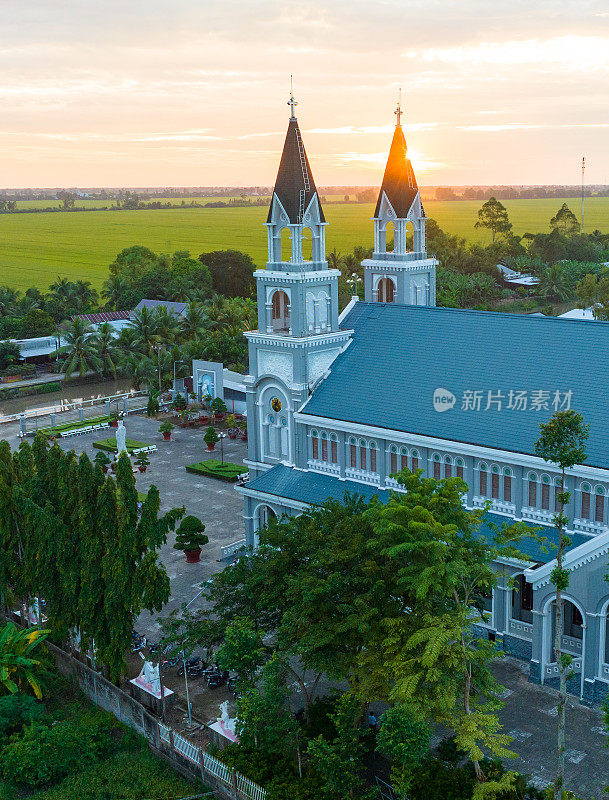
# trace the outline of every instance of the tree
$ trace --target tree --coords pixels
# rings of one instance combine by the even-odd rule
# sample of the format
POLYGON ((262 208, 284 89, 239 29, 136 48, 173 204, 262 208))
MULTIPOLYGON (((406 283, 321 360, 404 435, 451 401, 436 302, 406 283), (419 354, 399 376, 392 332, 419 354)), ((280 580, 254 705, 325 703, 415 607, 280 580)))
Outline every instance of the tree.
POLYGON ((430 748, 431 730, 428 724, 415 716, 405 707, 401 705, 395 705, 386 711, 383 715, 377 741, 377 749, 391 760, 391 777, 393 788, 406 798, 410 787, 412 772, 428 754, 430 748))
POLYGON ((188 515, 182 519, 176 533, 176 541, 174 545, 175 549, 184 551, 189 550, 195 550, 202 547, 210 541, 204 533, 206 525, 198 518, 192 515, 188 515))
POLYGON ((57 192, 57 199, 61 202, 60 208, 65 211, 73 210, 75 206, 76 195, 74 193, 64 190, 60 190, 62 191, 57 192))
POLYGON ((213 292, 231 298, 251 298, 255 290, 253 274, 256 268, 252 259, 248 254, 235 250, 224 250, 202 253, 199 257, 199 261, 207 267, 211 275, 211 284, 213 292))
POLYGON ((8 341, 0 341, 0 371, 5 369, 20 359, 20 347, 17 343, 8 341))
POLYGON ((559 673, 559 683, 557 750, 557 770, 554 785, 554 800, 562 800, 565 773, 567 681, 571 658, 562 652, 562 643, 564 610, 562 594, 569 584, 569 571, 563 568, 563 558, 570 541, 564 532, 568 520, 564 514, 565 505, 570 502, 570 493, 566 491, 565 480, 566 470, 584 462, 587 457, 585 445, 589 435, 589 426, 585 424, 582 416, 573 410, 555 412, 547 423, 540 424, 540 435, 535 445, 535 454, 547 462, 557 465, 561 471, 560 490, 557 495, 559 509, 554 521, 558 531, 558 545, 556 555, 556 565, 551 574, 551 581, 555 587, 554 630, 554 657, 559 673))
POLYGON ((353 798, 355 792, 365 784, 362 776, 364 747, 362 740, 362 732, 358 724, 361 713, 361 707, 358 699, 347 692, 338 700, 336 712, 330 717, 336 728, 336 737, 330 742, 321 735, 310 742, 307 749, 310 766, 317 774, 327 798, 353 798))
POLYGON ((128 327, 134 331, 134 344, 142 354, 150 356, 154 348, 158 343, 160 339, 159 332, 159 317, 154 311, 145 306, 131 316, 128 327))
POLYGON ((61 368, 68 380, 74 372, 78 372, 79 376, 83 377, 89 371, 101 372, 102 366, 102 361, 98 354, 96 343, 95 334, 92 327, 82 319, 77 318, 62 326, 61 333, 64 343, 62 350, 64 354, 61 368))
POLYGON ((47 637, 47 632, 36 629, 20 630, 11 622, 7 622, 0 630, 0 684, 6 692, 14 694, 27 688, 31 688, 37 698, 42 698, 41 669, 42 665, 40 659, 36 657, 42 643, 47 637))
POLYGON ((545 298, 563 301, 571 298, 574 294, 574 287, 571 283, 567 271, 563 265, 559 263, 554 263, 544 269, 541 273, 539 287, 539 293, 545 298))
POLYGON ((563 204, 556 214, 550 221, 550 226, 552 230, 556 230, 563 236, 574 236, 580 232, 580 225, 578 219, 565 202, 563 204))
POLYGON ((216 652, 216 663, 223 669, 236 672, 243 686, 253 686, 256 671, 267 659, 266 652, 260 632, 256 630, 252 622, 246 618, 237 618, 227 626, 223 642, 216 652))
POLYGON ((507 210, 495 197, 492 197, 486 201, 478 212, 478 220, 475 224, 475 228, 485 228, 491 231, 492 242, 494 243, 498 234, 508 238, 513 225, 509 221, 507 210))
POLYGON ((115 342, 114 329, 106 322, 100 325, 93 337, 97 356, 100 362, 100 368, 103 375, 111 375, 116 379, 118 353, 115 342))

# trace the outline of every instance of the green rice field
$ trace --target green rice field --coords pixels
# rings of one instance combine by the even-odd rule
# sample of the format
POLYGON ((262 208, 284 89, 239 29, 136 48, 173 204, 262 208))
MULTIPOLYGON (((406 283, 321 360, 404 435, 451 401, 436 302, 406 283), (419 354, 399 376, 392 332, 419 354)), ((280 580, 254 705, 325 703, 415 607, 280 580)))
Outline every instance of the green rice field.
MULTIPOLYGON (((57 276, 88 280, 98 289, 107 277, 108 266, 121 249, 137 244, 146 246, 157 252, 167 252, 184 249, 195 255, 214 249, 238 249, 249 253, 257 265, 263 266, 266 259, 265 207, 134 211, 98 211, 74 213, 0 214, 0 283, 24 290, 33 285, 44 291, 57 276)), ((372 204, 329 204, 325 206, 327 222, 327 248, 347 252, 357 245, 366 245, 372 243, 372 227, 370 219, 374 209, 372 204)), ((425 205, 428 215, 436 220, 446 232, 458 234, 472 241, 488 242, 487 232, 473 228, 482 201, 428 201, 425 205)), ((558 200, 504 200, 516 233, 549 231, 549 220, 564 201, 558 200)), ((590 231, 596 228, 609 233, 609 198, 588 198, 586 202, 586 229, 590 231)), ((579 215, 579 201, 569 198, 568 203, 574 212, 579 215)))

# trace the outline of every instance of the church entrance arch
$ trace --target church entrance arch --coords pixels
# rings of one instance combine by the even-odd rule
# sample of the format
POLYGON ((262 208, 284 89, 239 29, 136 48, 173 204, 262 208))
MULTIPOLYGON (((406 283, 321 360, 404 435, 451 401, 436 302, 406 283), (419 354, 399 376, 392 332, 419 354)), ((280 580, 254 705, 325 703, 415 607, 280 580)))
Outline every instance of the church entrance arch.
POLYGON ((391 303, 395 302, 395 285, 392 279, 385 277, 379 281, 378 288, 378 302, 385 303, 391 303))

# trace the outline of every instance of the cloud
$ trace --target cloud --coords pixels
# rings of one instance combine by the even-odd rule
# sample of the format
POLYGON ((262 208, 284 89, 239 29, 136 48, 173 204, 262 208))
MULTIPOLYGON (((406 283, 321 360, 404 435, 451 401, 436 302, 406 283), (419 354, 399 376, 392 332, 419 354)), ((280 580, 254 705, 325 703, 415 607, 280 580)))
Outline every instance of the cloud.
MULTIPOLYGON (((337 158, 339 164, 346 165, 355 165, 375 170, 380 174, 384 169, 387 159, 387 151, 371 153, 349 152, 338 154, 337 158)), ((440 169, 447 165, 430 158, 415 150, 409 148, 409 153, 415 172, 425 172, 440 169)))

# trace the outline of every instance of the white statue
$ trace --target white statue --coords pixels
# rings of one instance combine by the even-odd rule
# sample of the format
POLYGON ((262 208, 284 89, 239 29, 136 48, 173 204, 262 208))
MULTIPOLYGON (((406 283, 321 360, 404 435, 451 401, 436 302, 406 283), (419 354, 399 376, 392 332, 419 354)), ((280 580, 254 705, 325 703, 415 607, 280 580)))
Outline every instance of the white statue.
POLYGON ((139 676, 143 682, 151 687, 151 691, 155 696, 160 696, 161 690, 159 670, 159 665, 155 665, 151 662, 145 660, 142 671, 139 676))
POLYGON ((228 710, 229 701, 224 701, 220 706, 221 716, 218 721, 222 723, 223 727, 228 731, 235 736, 237 719, 235 718, 230 718, 228 710))
POLYGON ((126 429, 124 423, 122 419, 120 419, 116 430, 117 458, 123 451, 127 453, 126 440, 126 429))

